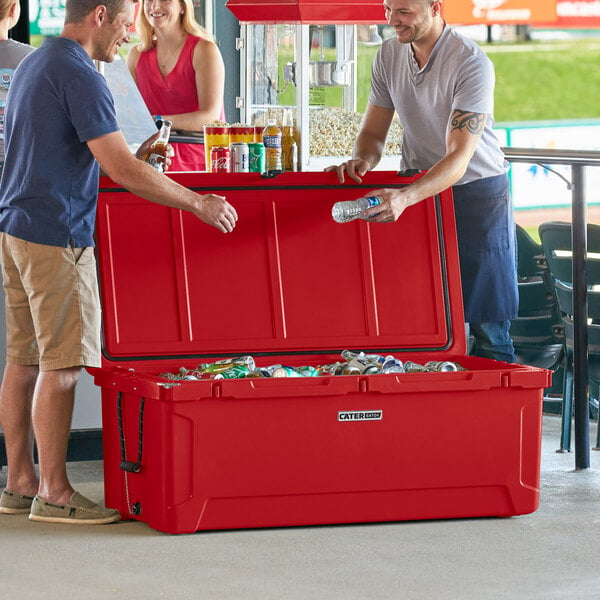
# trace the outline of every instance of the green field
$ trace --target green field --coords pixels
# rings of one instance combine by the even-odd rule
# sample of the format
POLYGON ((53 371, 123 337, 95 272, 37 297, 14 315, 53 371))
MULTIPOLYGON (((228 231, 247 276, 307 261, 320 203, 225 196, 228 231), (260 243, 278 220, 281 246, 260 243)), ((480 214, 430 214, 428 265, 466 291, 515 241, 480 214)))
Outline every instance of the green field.
MULTIPOLYGON (((496 71, 495 122, 549 120, 587 118, 600 118, 600 31, 598 39, 572 41, 480 44, 493 62, 496 71)), ((376 52, 377 47, 361 47, 358 68, 358 81, 369 81, 370 75, 368 68, 376 52)), ((363 113, 368 94, 368 85, 360 85, 357 100, 358 111, 363 113)))

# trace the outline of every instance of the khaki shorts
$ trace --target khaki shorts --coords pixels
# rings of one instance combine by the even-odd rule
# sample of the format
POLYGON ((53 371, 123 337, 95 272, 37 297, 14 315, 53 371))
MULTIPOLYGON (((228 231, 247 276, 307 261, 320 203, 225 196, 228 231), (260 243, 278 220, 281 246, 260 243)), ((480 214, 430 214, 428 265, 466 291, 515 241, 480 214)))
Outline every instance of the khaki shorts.
POLYGON ((101 316, 94 251, 93 247, 83 248, 64 248, 32 243, 0 232, 0 257, 6 302, 7 361, 19 365, 39 365, 40 372, 78 366, 101 367, 101 351, 100 338, 101 316))

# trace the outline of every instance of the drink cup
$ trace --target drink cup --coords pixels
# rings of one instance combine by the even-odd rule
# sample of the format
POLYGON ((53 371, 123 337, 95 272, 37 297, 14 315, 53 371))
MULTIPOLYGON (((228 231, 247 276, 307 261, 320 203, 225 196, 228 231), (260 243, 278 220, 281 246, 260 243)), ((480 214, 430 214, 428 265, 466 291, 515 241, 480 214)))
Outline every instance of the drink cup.
POLYGON ((245 143, 249 144, 254 142, 255 134, 255 128, 251 126, 241 125, 231 125, 230 128, 230 144, 237 143, 245 143))

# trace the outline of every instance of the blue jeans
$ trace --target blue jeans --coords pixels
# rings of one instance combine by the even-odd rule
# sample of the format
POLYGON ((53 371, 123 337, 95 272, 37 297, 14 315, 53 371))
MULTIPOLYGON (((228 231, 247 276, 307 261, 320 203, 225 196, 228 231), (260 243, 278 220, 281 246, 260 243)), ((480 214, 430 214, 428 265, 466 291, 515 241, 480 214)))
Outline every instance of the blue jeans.
POLYGON ((509 333, 510 327, 510 320, 505 321, 478 323, 468 323, 470 334, 474 337, 474 342, 470 350, 469 354, 476 356, 512 363, 516 362, 516 357, 514 351, 513 343, 509 333))

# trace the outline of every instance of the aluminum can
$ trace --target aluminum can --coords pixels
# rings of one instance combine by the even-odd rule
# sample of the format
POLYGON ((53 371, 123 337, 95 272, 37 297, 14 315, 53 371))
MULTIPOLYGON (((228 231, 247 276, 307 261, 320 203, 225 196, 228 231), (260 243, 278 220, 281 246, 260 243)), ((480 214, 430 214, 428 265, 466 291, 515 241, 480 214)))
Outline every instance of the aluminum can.
POLYGON ((249 143, 249 171, 252 172, 263 173, 265 170, 265 148, 263 143, 259 142, 249 143))
POLYGON ((390 355, 385 358, 381 355, 375 354, 366 354, 362 351, 356 352, 349 350, 344 350, 340 353, 342 357, 349 361, 354 360, 352 359, 365 360, 377 364, 383 364, 386 358, 394 358, 390 355))
POLYGON ((288 366, 280 366, 273 370, 272 375, 273 378, 282 377, 303 377, 297 370, 292 367, 288 366))
POLYGON ((272 377, 273 373, 274 370, 281 367, 283 365, 279 364, 274 364, 276 365, 271 365, 264 367, 259 367, 258 370, 262 375, 264 377, 272 377))
POLYGON ((402 361, 390 355, 390 356, 385 357, 385 361, 382 365, 381 369, 383 373, 404 373, 405 371, 402 361))
POLYGON ((265 376, 261 370, 260 369, 256 369, 256 370, 251 371, 244 377, 247 378, 264 378, 265 376))
POLYGON ((424 366, 427 370, 431 371, 446 372, 451 372, 458 371, 458 367, 455 363, 448 361, 428 361, 424 366))
POLYGON ((404 364, 404 369, 406 373, 411 373, 426 372, 427 368, 421 364, 415 363, 411 361, 406 361, 404 364))
POLYGON ((358 369, 361 374, 372 374, 381 372, 381 365, 378 363, 373 361, 367 357, 368 356, 361 353, 348 361, 348 367, 354 367, 358 369))
POLYGON ((316 368, 312 366, 300 366, 296 368, 296 369, 299 374, 304 377, 311 377, 318 376, 318 372, 316 368))
POLYGON ((228 173, 230 170, 230 151, 228 147, 216 146, 210 149, 210 170, 214 173, 228 173))
POLYGON ((249 355, 245 355, 247 356, 235 357, 216 361, 212 363, 205 363, 198 366, 197 369, 205 373, 220 373, 236 365, 243 365, 250 371, 255 370, 255 363, 253 357, 249 355))
POLYGON ((361 371, 359 367, 350 363, 346 363, 341 373, 343 375, 357 375, 361 374, 361 371))
POLYGON ((228 369, 219 373, 215 374, 214 379, 225 379, 244 378, 250 373, 250 369, 246 365, 240 364, 236 364, 228 369))
POLYGON ((231 172, 244 173, 249 172, 249 148, 247 143, 237 142, 230 145, 231 153, 231 172))
POLYGON ((337 362, 324 365, 320 365, 317 370, 319 375, 341 375, 344 369, 348 363, 346 362, 337 362))

